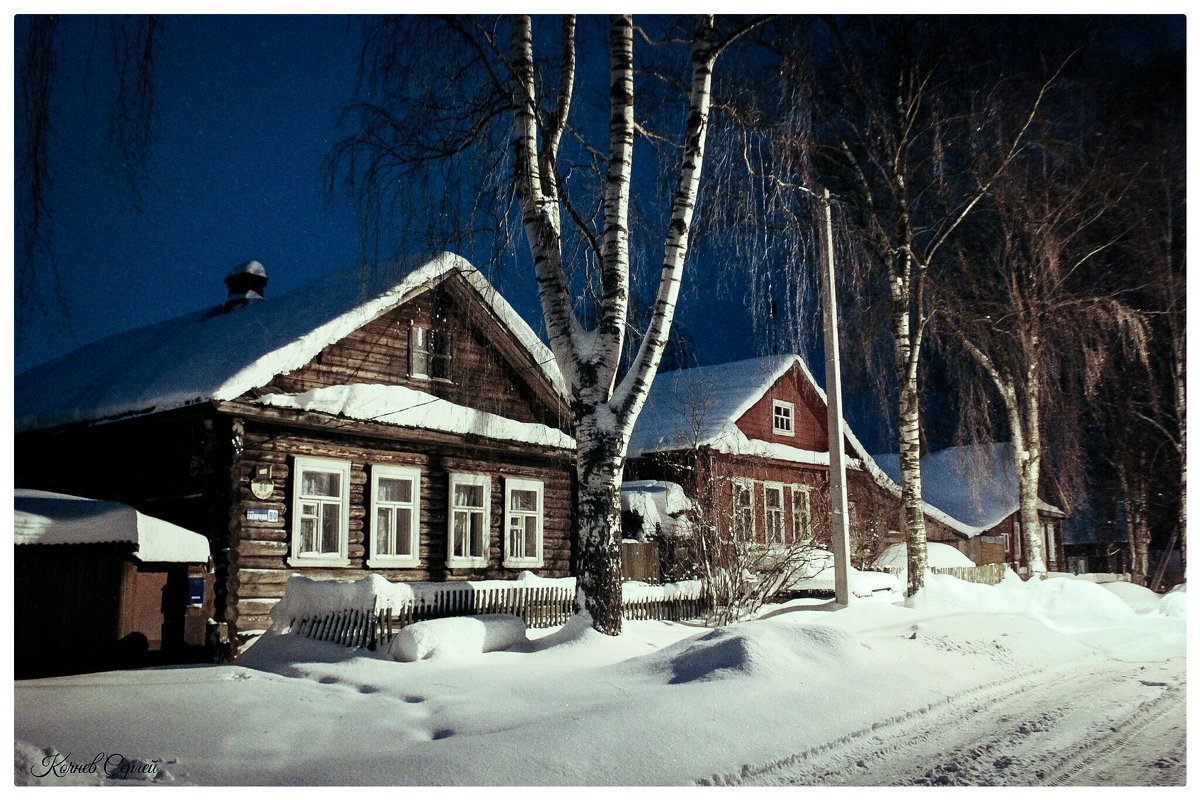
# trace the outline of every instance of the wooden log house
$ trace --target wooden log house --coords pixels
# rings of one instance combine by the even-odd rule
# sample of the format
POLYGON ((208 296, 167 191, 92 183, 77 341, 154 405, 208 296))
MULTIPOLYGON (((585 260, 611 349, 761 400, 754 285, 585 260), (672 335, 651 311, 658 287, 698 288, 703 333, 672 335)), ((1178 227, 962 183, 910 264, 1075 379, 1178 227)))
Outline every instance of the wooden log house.
POLYGON ((572 558, 574 471, 564 387, 551 353, 495 289, 463 258, 446 253, 419 263, 389 265, 332 275, 277 298, 265 297, 266 272, 254 261, 235 269, 227 279, 229 298, 219 306, 100 341, 16 377, 16 485, 120 501, 209 537, 215 566, 213 635, 235 650, 267 626, 290 574, 355 580, 373 571, 395 582, 514 578, 526 569, 547 577, 568 576, 572 558))

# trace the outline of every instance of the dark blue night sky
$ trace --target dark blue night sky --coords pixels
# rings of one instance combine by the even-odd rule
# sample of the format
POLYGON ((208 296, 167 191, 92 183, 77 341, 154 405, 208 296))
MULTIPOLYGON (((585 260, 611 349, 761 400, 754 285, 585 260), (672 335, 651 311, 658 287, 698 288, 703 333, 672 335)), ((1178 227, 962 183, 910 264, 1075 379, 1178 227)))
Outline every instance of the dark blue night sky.
MULTIPOLYGON (((74 47, 62 57, 55 92, 52 245, 70 316, 69 330, 54 318, 42 319, 17 339, 17 372, 103 336, 182 314, 224 299, 223 277, 233 265, 252 258, 264 263, 269 274, 268 299, 317 277, 361 262, 359 241, 348 199, 326 195, 321 162, 340 133, 336 119, 341 106, 354 96, 358 74, 360 27, 343 17, 233 17, 195 16, 170 18, 168 38, 156 66, 155 142, 149 157, 143 212, 138 214, 112 169, 107 116, 110 106, 105 70, 110 68, 105 21, 95 31, 91 18, 65 18, 60 32, 74 47)), ((730 308, 714 320, 711 300, 681 317, 704 364, 755 354, 747 315, 740 298, 721 301, 730 308)), ((535 328, 541 327, 532 274, 504 276, 503 291, 535 328)), ((705 285, 695 289, 708 300, 714 287, 705 285)), ((482 261, 481 254, 463 253, 469 260, 482 261)))

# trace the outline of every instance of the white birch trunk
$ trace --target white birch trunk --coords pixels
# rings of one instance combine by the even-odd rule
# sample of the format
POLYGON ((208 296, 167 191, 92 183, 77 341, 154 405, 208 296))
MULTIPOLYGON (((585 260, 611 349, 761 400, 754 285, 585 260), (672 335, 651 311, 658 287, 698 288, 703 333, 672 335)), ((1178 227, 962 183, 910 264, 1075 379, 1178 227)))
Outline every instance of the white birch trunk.
MULTIPOLYGON (((604 229, 601 239, 602 304, 598 329, 584 332, 573 310, 562 260, 559 200, 553 158, 569 110, 570 82, 564 75, 557 112, 547 133, 548 147, 537 153, 538 127, 530 19, 522 16, 514 21, 512 42, 513 94, 516 116, 514 147, 522 219, 533 257, 545 322, 556 361, 570 389, 579 491, 579 539, 575 567, 580 591, 577 606, 590 614, 595 629, 613 636, 621 632, 620 519, 620 488, 628 440, 657 371, 673 320, 702 166, 710 103, 712 67, 716 57, 711 16, 703 18, 696 31, 692 56, 693 73, 680 183, 673 202, 658 295, 650 326, 627 377, 613 390, 626 331, 630 261, 628 215, 634 129, 633 110, 633 28, 630 16, 610 17, 610 153, 604 203, 604 229)), ((574 23, 564 24, 564 69, 573 72, 574 23)))
POLYGON ((913 276, 911 255, 904 254, 901 266, 892 274, 890 282, 892 297, 892 330, 899 382, 899 412, 901 499, 905 520, 907 556, 907 595, 911 597, 923 587, 928 564, 927 551, 927 535, 923 510, 920 462, 920 400, 918 378, 918 368, 921 334, 919 323, 917 332, 912 330, 913 279, 922 280, 923 275, 913 276))

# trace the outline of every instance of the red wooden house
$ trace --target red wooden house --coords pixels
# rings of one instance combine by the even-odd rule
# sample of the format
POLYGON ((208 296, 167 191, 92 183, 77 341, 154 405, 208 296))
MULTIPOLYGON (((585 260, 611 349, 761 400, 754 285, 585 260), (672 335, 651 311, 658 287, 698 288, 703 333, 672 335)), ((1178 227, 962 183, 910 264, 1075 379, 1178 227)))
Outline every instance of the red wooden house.
POLYGON ((254 261, 236 269, 227 277, 228 299, 220 306, 102 340, 16 377, 16 485, 119 501, 207 536, 215 564, 214 634, 235 649, 270 623, 269 614, 291 574, 356 580, 373 571, 395 582, 514 578, 526 569, 547 577, 568 576, 572 557, 574 442, 567 433, 568 410, 554 358, 524 321, 470 264, 456 255, 443 254, 426 261, 336 273, 280 297, 265 297, 266 274, 254 261))
MULTIPOLYGON (((729 532, 748 534, 765 543, 787 543, 810 537, 820 540, 828 517, 828 480, 829 460, 825 396, 799 355, 765 357, 659 374, 632 436, 626 468, 626 479, 656 479, 677 482, 695 499, 709 495, 708 503, 731 512, 718 522, 729 532)), ((883 544, 902 540, 899 488, 876 464, 847 427, 845 447, 849 462, 847 479, 852 547, 856 550, 855 566, 862 567, 883 544)), ((970 554, 974 532, 937 508, 925 504, 929 540, 947 542, 970 554)))

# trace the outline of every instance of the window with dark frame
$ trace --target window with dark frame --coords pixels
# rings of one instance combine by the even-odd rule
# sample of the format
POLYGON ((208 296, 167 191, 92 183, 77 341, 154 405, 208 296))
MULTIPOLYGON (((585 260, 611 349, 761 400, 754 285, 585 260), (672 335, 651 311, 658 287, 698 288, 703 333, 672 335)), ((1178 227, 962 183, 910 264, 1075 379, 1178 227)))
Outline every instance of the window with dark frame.
POLYGON ((410 376, 437 380, 450 380, 452 355, 451 336, 448 332, 417 325, 410 327, 410 376))

